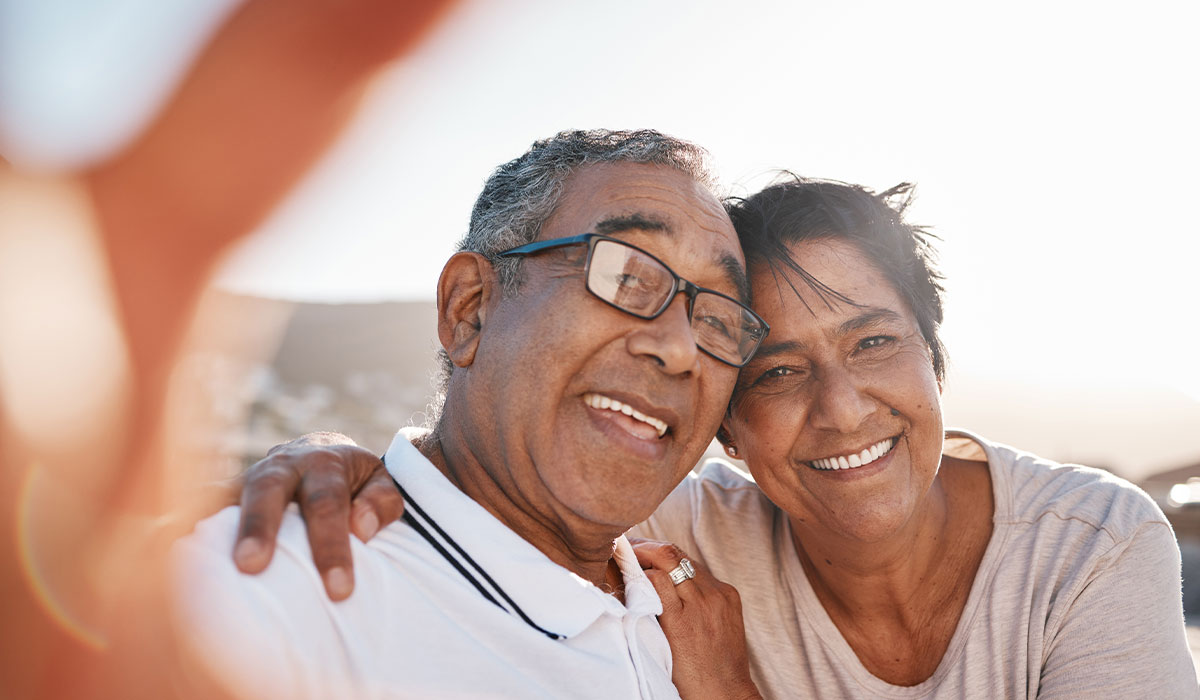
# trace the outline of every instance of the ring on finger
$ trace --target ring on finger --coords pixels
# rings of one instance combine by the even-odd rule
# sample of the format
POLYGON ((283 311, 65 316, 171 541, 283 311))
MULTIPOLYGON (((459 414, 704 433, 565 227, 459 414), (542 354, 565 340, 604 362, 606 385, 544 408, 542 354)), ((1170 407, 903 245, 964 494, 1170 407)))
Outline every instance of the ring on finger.
POLYGON ((685 557, 680 560, 678 566, 668 573, 674 585, 678 585, 684 581, 694 578, 695 574, 695 570, 690 560, 685 557))

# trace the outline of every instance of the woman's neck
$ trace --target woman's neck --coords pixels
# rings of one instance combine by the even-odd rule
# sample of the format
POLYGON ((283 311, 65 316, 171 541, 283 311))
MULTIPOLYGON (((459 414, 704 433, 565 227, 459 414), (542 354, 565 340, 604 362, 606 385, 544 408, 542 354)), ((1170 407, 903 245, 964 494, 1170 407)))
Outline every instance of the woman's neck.
POLYGON ((794 545, 814 593, 835 625, 869 672, 885 681, 897 685, 914 685, 925 680, 936 671, 956 629, 992 532, 993 498, 987 464, 946 458, 930 492, 910 525, 886 540, 875 542, 852 541, 816 531, 792 519, 794 545))
POLYGON ((947 497, 939 475, 911 519, 899 530, 885 539, 868 542, 840 536, 791 518, 793 541, 807 575, 826 608, 833 606, 855 615, 870 612, 872 617, 881 614, 903 614, 902 608, 926 583, 936 570, 951 522, 947 497))

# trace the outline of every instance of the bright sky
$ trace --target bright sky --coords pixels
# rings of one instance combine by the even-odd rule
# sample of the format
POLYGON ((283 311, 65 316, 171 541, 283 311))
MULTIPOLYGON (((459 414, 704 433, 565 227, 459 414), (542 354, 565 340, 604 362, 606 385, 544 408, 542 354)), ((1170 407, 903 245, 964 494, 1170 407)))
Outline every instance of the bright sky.
MULTIPOLYGON (((462 4, 417 52, 379 79, 363 112, 343 140, 253 239, 233 255, 219 277, 222 286, 263 295, 322 301, 431 298, 441 264, 464 231, 472 201, 492 167, 521 153, 533 140, 569 127, 656 128, 704 144, 733 192, 754 191, 776 167, 884 188, 903 180, 919 183, 913 218, 940 233, 949 291, 945 336, 956 370, 999 381, 1068 387, 1173 388, 1200 402, 1200 295, 1192 270, 1200 256, 1200 221, 1195 212, 1200 183, 1199 3, 1192 0, 1151 0, 1137 4, 1070 0, 1002 3, 742 0, 736 8, 718 0, 583 3, 554 0, 475 0, 462 4)), ((123 17, 140 16, 154 31, 108 29, 128 48, 108 76, 123 76, 121 65, 147 65, 136 49, 187 55, 195 46, 166 31, 174 23, 209 28, 237 0, 110 0, 123 17)), ((143 82, 170 79, 164 61, 143 82)), ((18 0, 0 0, 5 11, 27 11, 18 0)), ((97 42, 94 21, 76 35, 97 42)))
POLYGON ((498 3, 481 0, 465 3, 422 49, 382 79, 354 129, 272 221, 231 260, 222 278, 225 285, 262 294, 321 300, 430 297, 442 261, 465 228, 472 201, 490 169, 524 150, 532 140, 568 127, 655 127, 709 147, 726 183, 736 191, 754 190, 775 167, 883 188, 907 179, 919 185, 913 220, 935 225, 949 279, 947 341, 956 365, 1000 377, 1178 387, 1200 400, 1200 295, 1192 271, 1200 254, 1200 219, 1194 214, 1200 185, 1200 99, 1195 80, 1200 64, 1200 5, 1194 2, 1004 2, 986 6, 959 2, 742 2, 736 12, 720 1, 572 3, 543 0, 498 3))

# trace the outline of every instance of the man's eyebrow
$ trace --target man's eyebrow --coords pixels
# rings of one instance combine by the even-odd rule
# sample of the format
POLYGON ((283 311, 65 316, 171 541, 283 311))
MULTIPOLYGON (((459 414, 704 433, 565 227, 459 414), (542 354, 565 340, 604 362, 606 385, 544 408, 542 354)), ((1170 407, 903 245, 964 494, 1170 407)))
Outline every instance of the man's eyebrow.
POLYGON ((593 231, 598 234, 608 235, 633 230, 670 232, 668 225, 660 219, 645 215, 636 213, 628 215, 606 218, 595 225, 593 231))
POLYGON ((879 307, 865 307, 865 312, 842 323, 838 329, 838 335, 844 335, 883 322, 899 321, 903 318, 893 310, 879 307))
POLYGON ((721 264, 727 276, 736 290, 736 295, 743 304, 750 305, 750 291, 747 276, 745 270, 740 262, 731 255, 726 254, 721 257, 721 264))

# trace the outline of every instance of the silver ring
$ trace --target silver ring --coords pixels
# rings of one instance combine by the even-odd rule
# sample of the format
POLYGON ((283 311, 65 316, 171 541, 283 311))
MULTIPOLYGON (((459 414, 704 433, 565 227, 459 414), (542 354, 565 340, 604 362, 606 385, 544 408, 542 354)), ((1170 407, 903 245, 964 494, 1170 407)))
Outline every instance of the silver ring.
POLYGON ((675 585, 678 585, 684 581, 694 578, 695 574, 695 570, 691 562, 686 557, 681 559, 678 566, 669 572, 669 576, 675 585))

